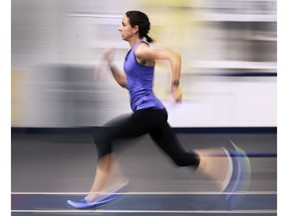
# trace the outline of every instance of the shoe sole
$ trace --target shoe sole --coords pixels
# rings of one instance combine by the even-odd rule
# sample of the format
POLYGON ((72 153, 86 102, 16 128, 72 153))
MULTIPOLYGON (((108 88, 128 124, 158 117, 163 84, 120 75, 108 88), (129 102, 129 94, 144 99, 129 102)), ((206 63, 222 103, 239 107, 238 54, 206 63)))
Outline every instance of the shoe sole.
POLYGON ((109 193, 109 194, 96 201, 92 203, 83 204, 81 207, 81 204, 77 206, 77 202, 71 201, 72 200, 67 200, 66 205, 67 203, 68 207, 71 207, 75 209, 81 209, 79 210, 88 209, 94 209, 110 205, 120 200, 121 196, 122 198, 123 196, 127 190, 128 184, 128 182, 126 182, 115 190, 114 191, 113 193, 109 193))
POLYGON ((251 176, 251 164, 249 158, 244 150, 240 148, 234 143, 230 140, 230 145, 228 149, 229 152, 231 156, 233 163, 233 170, 232 177, 229 183, 226 188, 223 192, 227 192, 226 199, 228 201, 230 208, 232 208, 242 200, 244 196, 243 194, 248 190, 250 182, 251 176))
POLYGON ((221 192, 222 191, 225 191, 231 181, 233 173, 233 161, 228 150, 222 147, 222 148, 224 151, 227 157, 228 163, 228 169, 227 174, 224 181, 222 188, 221 192))

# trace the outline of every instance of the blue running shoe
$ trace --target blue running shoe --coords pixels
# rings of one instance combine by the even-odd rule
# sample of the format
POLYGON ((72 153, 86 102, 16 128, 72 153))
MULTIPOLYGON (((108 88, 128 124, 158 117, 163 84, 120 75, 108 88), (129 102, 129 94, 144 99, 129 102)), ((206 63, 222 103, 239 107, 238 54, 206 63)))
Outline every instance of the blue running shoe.
POLYGON ((111 193, 108 194, 99 198, 92 202, 87 202, 84 198, 79 201, 77 201, 67 200, 67 204, 71 207, 77 209, 85 209, 96 208, 101 206, 106 205, 116 200, 122 196, 127 190, 127 188, 128 182, 125 182, 125 183, 121 185, 111 193))
POLYGON ((245 195, 244 193, 248 190, 250 182, 251 174, 251 166, 249 158, 244 150, 243 150, 231 141, 230 142, 230 146, 228 149, 233 161, 233 170, 232 177, 224 192, 227 192, 226 200, 230 201, 229 202, 230 208, 232 208, 242 200, 245 195))

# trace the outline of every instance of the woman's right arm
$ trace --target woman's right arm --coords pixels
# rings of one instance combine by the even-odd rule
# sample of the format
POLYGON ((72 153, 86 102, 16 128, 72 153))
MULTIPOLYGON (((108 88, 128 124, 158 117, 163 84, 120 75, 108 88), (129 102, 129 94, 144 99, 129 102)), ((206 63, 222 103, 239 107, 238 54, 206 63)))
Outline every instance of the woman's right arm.
POLYGON ((115 52, 115 49, 105 49, 103 53, 103 59, 106 60, 114 78, 119 85, 124 88, 127 88, 126 81, 126 75, 123 73, 121 73, 113 61, 115 52))

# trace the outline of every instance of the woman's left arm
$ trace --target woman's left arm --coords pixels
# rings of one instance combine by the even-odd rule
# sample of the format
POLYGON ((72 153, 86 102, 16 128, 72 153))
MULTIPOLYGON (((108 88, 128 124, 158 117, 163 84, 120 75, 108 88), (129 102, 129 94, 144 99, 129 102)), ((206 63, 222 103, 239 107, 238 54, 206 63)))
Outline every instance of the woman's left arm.
POLYGON ((148 46, 142 45, 144 46, 139 46, 135 53, 137 58, 139 58, 143 60, 168 60, 170 64, 172 74, 171 75, 171 91, 172 95, 176 102, 181 102, 182 98, 182 91, 180 87, 181 66, 181 55, 172 50, 163 48, 151 48, 148 46))

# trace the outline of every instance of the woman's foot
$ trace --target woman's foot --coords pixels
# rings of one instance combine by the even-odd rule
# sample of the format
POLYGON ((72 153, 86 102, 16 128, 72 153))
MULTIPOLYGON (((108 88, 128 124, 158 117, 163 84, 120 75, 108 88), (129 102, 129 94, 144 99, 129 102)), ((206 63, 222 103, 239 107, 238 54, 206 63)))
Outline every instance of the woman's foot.
POLYGON ((233 171, 233 162, 230 154, 228 150, 227 149, 222 147, 223 148, 207 149, 195 150, 199 155, 200 159, 200 163, 198 168, 197 171, 198 171, 215 181, 216 184, 221 191, 225 191, 231 180, 233 171))
POLYGON ((83 209, 96 208, 101 206, 106 205, 116 200, 122 196, 128 189, 128 181, 127 181, 123 183, 114 188, 113 190, 109 192, 93 193, 88 194, 87 196, 79 201, 77 201, 67 200, 67 204, 71 207, 78 209, 83 209))

